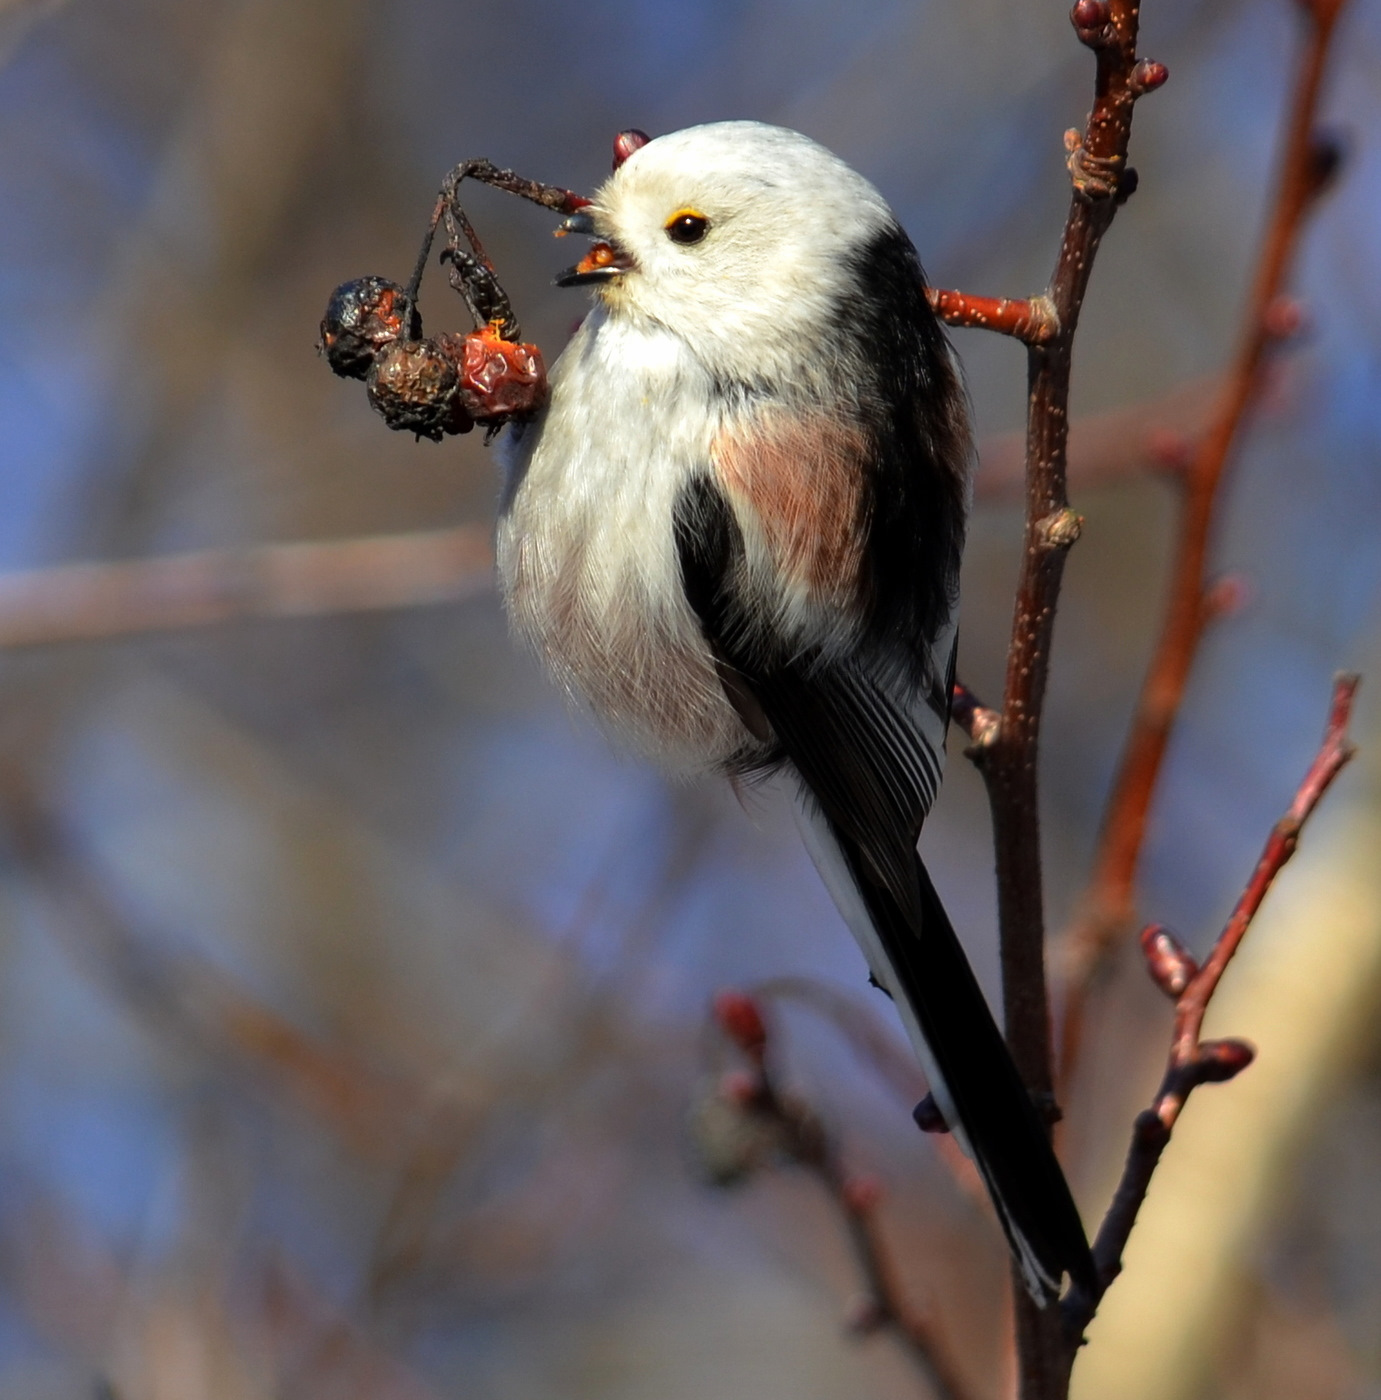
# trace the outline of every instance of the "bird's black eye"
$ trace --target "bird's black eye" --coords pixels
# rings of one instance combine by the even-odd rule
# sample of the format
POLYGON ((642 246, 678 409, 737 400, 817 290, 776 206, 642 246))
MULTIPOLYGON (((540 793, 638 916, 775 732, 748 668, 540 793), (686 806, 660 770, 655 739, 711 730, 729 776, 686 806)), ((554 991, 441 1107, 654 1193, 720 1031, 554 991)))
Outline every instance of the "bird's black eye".
POLYGON ((709 229, 709 221, 704 215, 694 209, 682 209, 673 215, 664 226, 668 237, 674 242, 684 245, 694 244, 703 239, 709 229))

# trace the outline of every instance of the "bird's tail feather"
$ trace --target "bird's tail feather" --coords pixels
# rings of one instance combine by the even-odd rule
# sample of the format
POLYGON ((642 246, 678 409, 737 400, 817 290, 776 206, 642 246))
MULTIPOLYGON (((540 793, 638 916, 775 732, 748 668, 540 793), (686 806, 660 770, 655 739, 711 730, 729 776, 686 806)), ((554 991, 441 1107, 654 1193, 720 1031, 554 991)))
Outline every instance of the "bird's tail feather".
POLYGON ((870 878, 863 854, 804 798, 796 808, 804 839, 830 893, 864 951, 875 979, 892 995, 930 1081, 931 1091, 947 1122, 982 1176, 1029 1292, 1043 1305, 1058 1295, 1064 1272, 1085 1290, 1096 1291, 1095 1270, 1080 1217, 1037 1110, 1021 1079, 927 871, 916 855, 920 919, 907 913, 882 883, 870 878))

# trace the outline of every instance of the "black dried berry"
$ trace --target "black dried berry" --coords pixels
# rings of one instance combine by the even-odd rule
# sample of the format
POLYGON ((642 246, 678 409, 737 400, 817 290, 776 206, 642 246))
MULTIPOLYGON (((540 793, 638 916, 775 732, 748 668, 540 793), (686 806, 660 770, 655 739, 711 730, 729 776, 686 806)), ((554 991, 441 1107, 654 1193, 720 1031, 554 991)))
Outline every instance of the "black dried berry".
POLYGON ((417 340, 421 335, 421 322, 414 306, 411 311, 406 333, 403 326, 404 288, 383 277, 367 276, 344 283, 333 292, 321 324, 319 349, 324 353, 333 372, 340 376, 361 379, 366 378, 380 351, 401 339, 417 340))
POLYGON ((474 426, 459 396, 460 379, 455 362, 434 341, 398 341, 379 354, 366 378, 369 401, 391 429, 411 432, 438 442, 444 435, 468 432, 474 426))

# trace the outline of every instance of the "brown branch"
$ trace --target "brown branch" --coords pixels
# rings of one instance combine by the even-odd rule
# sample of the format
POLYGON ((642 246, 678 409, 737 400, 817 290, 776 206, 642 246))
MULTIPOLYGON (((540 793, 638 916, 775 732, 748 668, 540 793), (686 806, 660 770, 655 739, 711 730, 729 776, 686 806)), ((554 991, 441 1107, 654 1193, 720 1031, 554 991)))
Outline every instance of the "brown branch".
POLYGON ((744 1131, 737 1134, 741 1154, 733 1172, 720 1171, 721 1180, 737 1179, 774 1157, 806 1169, 819 1183, 841 1219, 865 1285, 866 1299, 849 1324, 857 1335, 891 1331, 941 1400, 971 1400, 972 1392, 955 1371, 936 1325, 906 1302, 901 1276, 878 1215, 883 1193, 880 1183, 850 1174, 843 1164, 837 1144, 817 1114, 803 1100, 779 1090, 770 1061, 768 1024, 756 999, 740 991, 721 991, 715 998, 713 1012, 719 1027, 745 1058, 749 1072, 727 1075, 715 1095, 714 1105, 741 1118, 744 1131))
MULTIPOLYGON (((1359 678, 1346 674, 1335 681, 1328 721, 1322 743, 1287 812, 1276 823, 1236 905, 1202 967, 1196 968, 1175 996, 1175 1017, 1166 1069, 1154 1102, 1137 1117, 1123 1175, 1095 1241, 1094 1254, 1104 1288, 1120 1273, 1122 1255, 1151 1180, 1189 1095, 1201 1084, 1230 1080, 1250 1063, 1255 1051, 1245 1041, 1230 1039, 1203 1041, 1200 1033, 1207 1008, 1276 876, 1296 851, 1301 829, 1354 751, 1346 733, 1359 678)), ((1142 937, 1151 976, 1164 990, 1178 985, 1187 954, 1168 941, 1163 931, 1153 925, 1142 937)), ((1072 1296, 1067 1303, 1067 1318, 1076 1337, 1093 1314, 1092 1300, 1072 1296)))
POLYGON ((466 525, 443 530, 332 541, 266 545, 238 550, 206 550, 152 559, 65 565, 0 577, 0 648, 95 639, 217 623, 237 618, 307 616, 466 599, 490 587, 492 551, 487 529, 466 525))
MULTIPOLYGON (((1046 1097, 1054 1091, 1049 1009, 1044 958, 1044 914, 1038 806, 1037 747, 1065 554, 1078 537, 1082 521, 1069 507, 1066 481, 1069 395, 1073 340, 1097 249, 1119 206, 1136 187, 1126 160, 1135 100, 1166 80, 1163 66, 1136 60, 1139 0, 1078 0, 1070 15, 1078 36, 1096 57, 1095 94, 1085 131, 1065 133, 1073 194, 1054 274, 1045 298, 1053 317, 1052 330, 1038 343, 1028 341, 1028 398, 1024 545, 1000 719, 994 736, 975 755, 987 786, 994 828, 1003 995, 1007 1039, 1022 1078, 1033 1093, 1046 1097)), ((1056 1309, 1040 1309, 1019 1285, 1014 1288, 1020 1397, 1024 1400, 1053 1400, 1066 1394, 1073 1352, 1056 1309)))
POLYGON ((1184 697, 1187 680, 1207 627, 1218 613, 1208 569, 1208 555, 1222 483, 1245 424, 1261 395, 1264 368, 1282 333, 1281 296, 1306 216, 1334 174, 1339 158, 1338 147, 1317 133, 1316 116, 1324 71, 1342 0, 1301 1, 1310 31, 1298 67, 1274 207, 1255 276, 1239 350, 1223 384, 1215 414, 1183 474, 1184 502, 1164 621, 1144 682, 1106 810, 1093 872, 1079 918, 1064 940, 1065 1002, 1062 1031, 1062 1065, 1067 1075, 1077 1061, 1084 1009, 1091 984, 1121 934, 1134 920, 1134 891, 1150 806, 1158 785, 1169 739, 1184 697))

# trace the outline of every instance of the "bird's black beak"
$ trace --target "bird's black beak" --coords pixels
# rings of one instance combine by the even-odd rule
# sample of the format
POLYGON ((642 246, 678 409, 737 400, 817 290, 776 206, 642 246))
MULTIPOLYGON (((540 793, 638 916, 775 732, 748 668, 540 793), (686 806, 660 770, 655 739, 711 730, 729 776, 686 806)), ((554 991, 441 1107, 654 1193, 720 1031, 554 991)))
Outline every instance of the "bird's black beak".
POLYGON ((601 241, 594 244, 580 262, 559 274, 555 280, 556 286, 567 287, 588 283, 608 281, 631 269, 634 265, 632 258, 621 249, 610 243, 601 241))
POLYGON ((561 223, 556 231, 558 236, 573 233, 590 236, 594 236, 596 232, 591 214, 587 208, 577 211, 567 216, 561 223))

